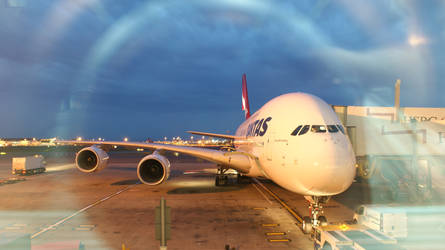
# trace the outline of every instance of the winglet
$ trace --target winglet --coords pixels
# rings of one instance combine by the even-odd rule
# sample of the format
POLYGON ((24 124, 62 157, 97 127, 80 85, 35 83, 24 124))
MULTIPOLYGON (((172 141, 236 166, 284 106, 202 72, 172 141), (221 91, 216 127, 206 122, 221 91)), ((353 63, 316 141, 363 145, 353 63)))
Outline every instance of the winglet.
POLYGON ((249 118, 251 114, 250 113, 249 101, 248 96, 247 85, 246 78, 246 74, 243 74, 242 79, 242 110, 246 111, 245 112, 245 116, 247 120, 249 118))

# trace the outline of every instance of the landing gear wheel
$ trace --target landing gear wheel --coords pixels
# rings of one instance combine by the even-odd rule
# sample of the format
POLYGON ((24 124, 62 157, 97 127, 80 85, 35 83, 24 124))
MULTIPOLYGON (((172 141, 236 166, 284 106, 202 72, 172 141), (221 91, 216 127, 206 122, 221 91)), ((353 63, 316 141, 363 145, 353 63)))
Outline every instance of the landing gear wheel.
POLYGON ((325 216, 319 216, 319 217, 318 219, 320 224, 318 225, 323 226, 327 226, 328 224, 327 220, 325 216))
POLYGON ((312 223, 310 217, 306 216, 304 218, 303 216, 302 227, 303 233, 308 234, 310 234, 312 231, 312 223))
POLYGON ((223 186, 227 184, 228 182, 228 176, 224 175, 217 175, 215 179, 215 186, 223 186))
POLYGON ((219 169, 218 167, 217 173, 215 179, 215 186, 223 186, 227 184, 228 184, 228 176, 224 173, 229 169, 221 167, 219 169))

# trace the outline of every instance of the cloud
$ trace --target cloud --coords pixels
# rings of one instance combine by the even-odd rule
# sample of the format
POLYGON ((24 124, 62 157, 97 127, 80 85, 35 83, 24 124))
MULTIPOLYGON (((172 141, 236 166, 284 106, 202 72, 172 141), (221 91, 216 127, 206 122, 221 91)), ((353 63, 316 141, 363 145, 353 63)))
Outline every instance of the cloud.
MULTIPOLYGON (((46 119, 38 129, 31 129, 36 136, 44 135, 74 137, 81 133, 86 136, 121 134, 121 129, 128 129, 133 139, 139 134, 165 135, 181 133, 186 129, 221 131, 228 127, 231 131, 244 118, 240 108, 240 85, 242 73, 247 72, 251 106, 254 110, 277 95, 292 91, 304 91, 317 95, 334 104, 363 104, 371 101, 377 105, 392 104, 391 91, 395 79, 402 78, 402 105, 441 105, 441 99, 436 93, 445 88, 439 83, 443 76, 443 34, 433 31, 442 30, 443 8, 426 3, 399 1, 317 1, 280 1, 234 1, 230 0, 208 1, 127 1, 123 3, 108 1, 84 0, 75 3, 63 1, 45 2, 40 5, 34 1, 21 12, 6 12, 0 8, 0 19, 5 25, 0 26, 0 82, 3 90, 0 94, 3 102, 10 101, 15 105, 9 110, 3 109, 0 115, 12 117, 12 112, 19 114, 16 123, 25 122, 25 117, 45 112, 46 119), (419 46, 409 46, 409 39, 414 35, 423 39, 419 46)), ((0 125, 0 130, 8 134, 24 134, 27 126, 14 126, 0 125)))

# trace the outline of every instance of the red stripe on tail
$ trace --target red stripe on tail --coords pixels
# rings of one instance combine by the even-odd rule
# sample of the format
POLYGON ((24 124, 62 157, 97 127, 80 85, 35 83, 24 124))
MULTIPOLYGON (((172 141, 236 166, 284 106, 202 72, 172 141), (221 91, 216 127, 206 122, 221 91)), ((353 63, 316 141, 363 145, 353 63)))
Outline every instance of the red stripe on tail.
POLYGON ((247 86, 246 78, 246 74, 243 74, 242 79, 242 110, 246 111, 245 112, 245 116, 247 120, 250 116, 250 111, 248 95, 247 86))

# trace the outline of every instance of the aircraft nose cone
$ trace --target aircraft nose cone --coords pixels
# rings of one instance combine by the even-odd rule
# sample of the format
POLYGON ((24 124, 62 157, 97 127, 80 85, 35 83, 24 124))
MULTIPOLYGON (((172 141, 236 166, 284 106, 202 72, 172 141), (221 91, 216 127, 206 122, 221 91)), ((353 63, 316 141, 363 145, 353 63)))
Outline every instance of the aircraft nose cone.
POLYGON ((312 195, 334 195, 343 192, 351 185, 355 175, 355 157, 353 152, 350 147, 334 147, 323 148, 323 154, 319 154, 319 156, 312 158, 312 163, 308 166, 311 170, 313 178, 306 180, 305 185, 304 185, 312 195))
POLYGON ((352 183, 355 176, 355 162, 352 157, 344 157, 346 158, 336 159, 332 166, 326 164, 326 174, 325 178, 327 179, 327 188, 333 192, 340 193, 346 190, 352 183))

